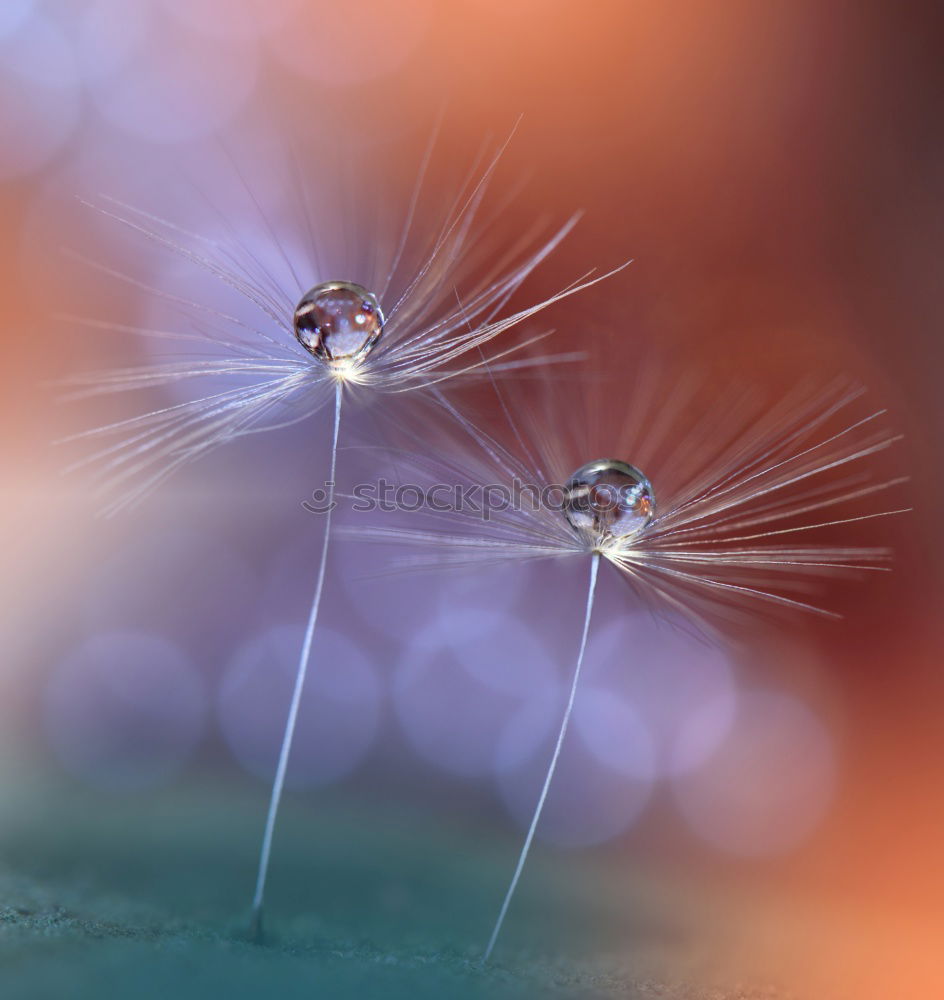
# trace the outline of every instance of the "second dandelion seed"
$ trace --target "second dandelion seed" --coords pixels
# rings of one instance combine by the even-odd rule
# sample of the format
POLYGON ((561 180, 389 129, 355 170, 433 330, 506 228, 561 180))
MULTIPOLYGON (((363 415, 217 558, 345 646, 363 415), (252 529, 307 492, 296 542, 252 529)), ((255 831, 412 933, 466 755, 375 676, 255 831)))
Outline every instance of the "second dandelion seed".
MULTIPOLYGON (((359 526, 357 537, 427 548, 427 555, 407 557, 409 568, 483 565, 550 557, 591 556, 581 636, 556 741, 521 850, 483 957, 491 957, 523 871, 562 751, 578 689, 602 560, 614 567, 643 600, 683 614, 699 630, 715 636, 719 627, 747 620, 748 604, 806 611, 822 610, 795 595, 823 574, 884 568, 888 550, 829 542, 779 545, 783 537, 829 529, 902 511, 880 510, 810 522, 805 515, 865 498, 903 482, 901 477, 870 482, 862 474, 833 479, 887 449, 897 438, 875 425, 882 411, 830 427, 862 395, 856 388, 794 393, 764 410, 746 396, 688 393, 682 379, 672 406, 663 406, 661 423, 638 420, 638 413, 623 415, 623 434, 614 434, 620 415, 609 412, 606 394, 582 396, 594 412, 563 422, 554 411, 559 394, 551 384, 543 395, 543 413, 519 406, 521 421, 511 427, 523 458, 466 422, 467 440, 441 449, 443 455, 463 455, 459 462, 416 456, 414 471, 443 483, 454 477, 485 491, 494 483, 528 484, 521 497, 562 497, 562 503, 510 504, 495 507, 485 516, 458 509, 445 532, 435 521, 420 530, 359 526), (624 454, 657 471, 660 494, 658 515, 654 487, 640 469, 620 459, 595 459, 563 479, 570 464, 596 452, 624 454), (666 441, 672 424, 680 430, 674 446, 666 441), (598 437, 585 432, 595 427, 606 429, 598 437)), ((638 393, 630 395, 642 413, 657 390, 654 379, 641 379, 638 393)))

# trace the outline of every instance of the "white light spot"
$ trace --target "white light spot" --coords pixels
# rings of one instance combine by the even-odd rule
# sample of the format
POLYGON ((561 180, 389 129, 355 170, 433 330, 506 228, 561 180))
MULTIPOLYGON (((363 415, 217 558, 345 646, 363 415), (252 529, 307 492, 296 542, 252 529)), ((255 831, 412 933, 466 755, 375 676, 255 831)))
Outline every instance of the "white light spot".
POLYGON ((587 649, 585 670, 587 679, 618 694, 630 702, 645 720, 654 742, 658 772, 663 775, 678 774, 697 766, 721 742, 732 723, 737 703, 737 690, 731 665, 723 650, 687 633, 670 623, 640 614, 623 617, 591 637, 587 649), (710 704, 710 713, 703 709, 710 704))
POLYGON ((19 24, 18 30, 0 38, 0 177, 27 174, 45 165, 61 150, 71 136, 80 121, 79 84, 73 51, 61 29, 47 17, 35 16, 19 24))
MULTIPOLYGON (((319 785, 334 782, 351 772, 370 750, 377 734, 382 696, 380 682, 364 653, 347 638, 326 628, 318 628, 303 695, 286 781, 293 786, 319 785)), ((221 730, 233 754, 247 771, 267 780, 274 776, 303 640, 303 628, 295 626, 272 627, 244 644, 231 660, 219 689, 218 713, 221 730)))
POLYGON ((824 726, 803 703, 789 695, 765 692, 742 694, 734 724, 726 738, 700 768, 674 780, 674 794, 681 813, 698 836, 728 853, 748 856, 774 854, 790 850, 808 836, 824 816, 833 795, 837 775, 833 743, 824 726))
MULTIPOLYGON (((537 831, 539 838, 567 847, 601 843, 628 831, 642 814, 654 783, 654 753, 651 737, 640 715, 626 702, 614 706, 610 693, 588 687, 578 692, 573 725, 568 732, 537 831), (596 740, 595 752, 590 752, 585 734, 595 728, 608 730, 608 736, 596 740), (603 755, 608 757, 619 766, 615 768, 600 762, 603 755), (619 724, 618 731, 611 727, 616 720, 619 724)), ((554 692, 532 700, 509 720, 498 743, 494 767, 499 791, 508 809, 522 830, 529 825, 549 764, 563 713, 566 693, 561 686, 554 692)))
POLYGON ((474 610, 456 611, 446 620, 438 620, 420 633, 401 659, 394 680, 394 703, 400 725, 414 750, 436 768, 468 777, 490 774, 496 745, 504 725, 526 697, 540 697, 543 683, 553 683, 546 656, 525 631, 515 635, 506 619, 474 610), (533 684, 523 685, 523 671, 527 671, 533 684), (525 663, 517 661, 523 654, 525 663))
POLYGON ((254 46, 222 41, 209 47, 205 40, 186 33, 163 17, 155 16, 146 35, 116 72, 103 76, 93 76, 88 82, 92 97, 99 111, 113 125, 133 135, 158 143, 170 143, 191 140, 213 133, 237 113, 254 90, 257 72, 257 59, 254 46))
POLYGON ((180 648, 163 639, 141 633, 117 632, 93 637, 59 663, 49 679, 44 696, 44 722, 47 739, 63 766, 89 783, 114 790, 130 790, 154 785, 171 778, 193 751, 204 732, 206 702, 203 681, 180 648))

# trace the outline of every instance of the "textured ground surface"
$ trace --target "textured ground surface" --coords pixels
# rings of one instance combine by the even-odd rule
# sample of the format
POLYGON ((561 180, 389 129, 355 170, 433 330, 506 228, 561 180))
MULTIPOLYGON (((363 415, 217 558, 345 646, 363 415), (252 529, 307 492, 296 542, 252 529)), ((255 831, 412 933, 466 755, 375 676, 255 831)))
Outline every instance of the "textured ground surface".
POLYGON ((153 998, 258 997, 405 998, 600 997, 723 1000, 793 996, 763 982, 740 982, 718 959, 718 951, 678 913, 685 907, 627 875, 616 882, 606 867, 578 855, 537 852, 493 966, 483 969, 476 962, 510 866, 509 844, 436 828, 397 813, 367 828, 363 815, 347 806, 289 804, 279 836, 271 881, 268 942, 260 948, 243 937, 259 818, 257 802, 210 787, 120 801, 65 790, 7 800, 0 842, 0 993, 4 998, 117 997, 153 998))

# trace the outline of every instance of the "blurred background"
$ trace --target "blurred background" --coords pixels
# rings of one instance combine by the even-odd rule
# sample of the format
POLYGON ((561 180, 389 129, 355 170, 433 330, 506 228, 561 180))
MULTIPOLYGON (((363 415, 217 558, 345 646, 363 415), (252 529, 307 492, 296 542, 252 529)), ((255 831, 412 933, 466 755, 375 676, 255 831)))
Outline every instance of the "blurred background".
MULTIPOLYGON (((10 859, 41 874, 44 862, 27 848, 32 823, 68 844, 72 809, 130 815, 197 788, 231 789, 259 832, 319 546, 321 525, 299 505, 325 477, 328 416, 225 449, 176 476, 134 509, 103 520, 94 467, 64 476, 83 448, 56 440, 143 410, 145 400, 108 396, 81 405, 63 402, 62 377, 153 360, 157 348, 134 327, 186 328, 193 321, 152 289, 238 313, 247 307, 211 276, 84 203, 117 199, 225 247, 228 239, 268 263, 298 235, 301 190, 328 258, 396 239, 426 144, 441 121, 423 209, 437 219, 485 142, 501 143, 523 115, 491 187, 508 243, 540 218, 559 223, 583 209, 581 224, 511 303, 526 306, 594 269, 635 261, 615 279, 545 315, 559 346, 585 348, 605 329, 612 370, 632 372, 647 351, 775 392, 805 376, 852 375, 904 436, 894 470, 908 472, 907 516, 875 523, 869 541, 895 547, 894 573, 828 589, 821 600, 845 619, 774 626, 733 652, 703 647, 626 604, 623 589, 604 587, 583 692, 537 848, 559 869, 589 857, 607 877, 638 870, 673 893, 696 929, 723 926, 728 979, 757 974, 829 996, 931 998, 944 915, 942 593, 941 337, 942 165, 940 5, 866 2, 678 3, 316 0, 5 0, 0 11, 0 324, 4 340, 3 627, 0 666, 0 791, 10 859)), ((497 905, 547 757, 580 624, 582 573, 526 568, 423 580, 364 579, 371 553, 339 545, 332 555, 319 649, 324 661, 308 688, 290 781, 317 853, 319 803, 331 799, 384 823, 450 824, 501 843, 489 889, 497 905)), ((194 798, 226 830, 227 800, 194 798)), ((342 453, 342 483, 363 471, 364 455, 342 453)), ((84 871, 81 852, 68 853, 67 870, 84 871)), ((510 947, 528 937, 509 920, 510 947)))

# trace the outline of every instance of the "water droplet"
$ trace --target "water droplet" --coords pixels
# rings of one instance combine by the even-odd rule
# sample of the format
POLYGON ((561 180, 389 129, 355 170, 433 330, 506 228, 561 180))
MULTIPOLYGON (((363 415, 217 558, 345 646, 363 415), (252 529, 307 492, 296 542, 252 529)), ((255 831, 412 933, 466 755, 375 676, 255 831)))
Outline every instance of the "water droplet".
POLYGON ((589 535, 596 541, 626 538, 638 532, 649 524, 655 512, 655 497, 651 484, 641 471, 626 463, 610 459, 602 459, 587 464, 576 471, 566 485, 563 510, 570 524, 582 535, 589 535))
POLYGON ((295 310, 294 327, 297 339, 312 355, 328 363, 362 360, 367 355, 381 336, 384 323, 384 316, 376 296, 358 284, 341 281, 332 281, 317 285, 304 295, 295 310))

